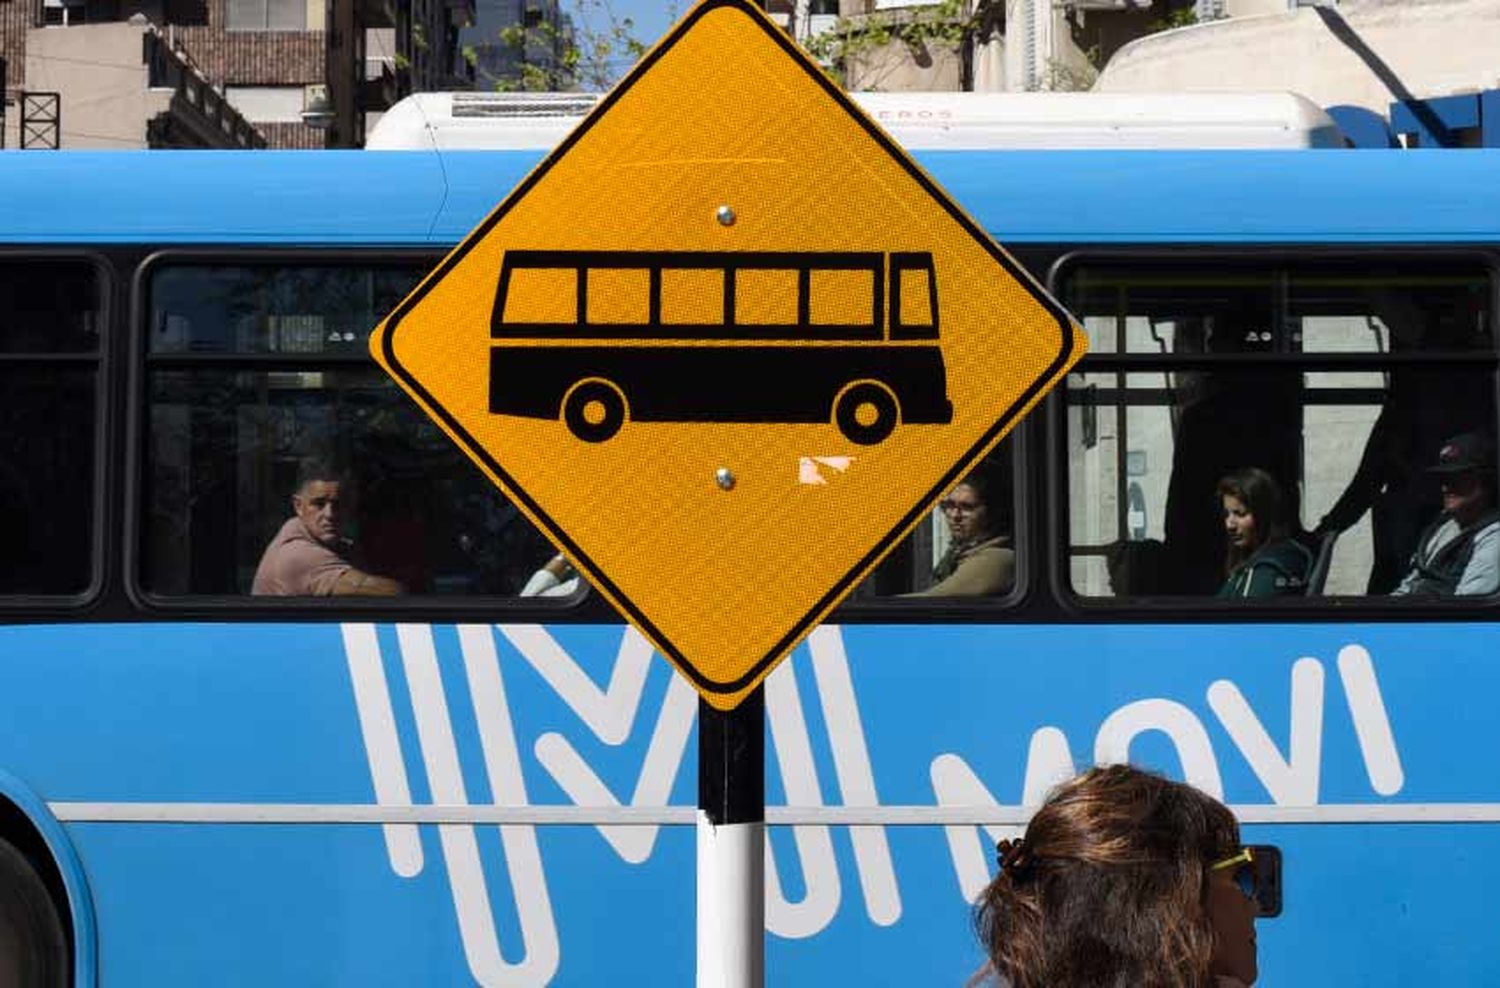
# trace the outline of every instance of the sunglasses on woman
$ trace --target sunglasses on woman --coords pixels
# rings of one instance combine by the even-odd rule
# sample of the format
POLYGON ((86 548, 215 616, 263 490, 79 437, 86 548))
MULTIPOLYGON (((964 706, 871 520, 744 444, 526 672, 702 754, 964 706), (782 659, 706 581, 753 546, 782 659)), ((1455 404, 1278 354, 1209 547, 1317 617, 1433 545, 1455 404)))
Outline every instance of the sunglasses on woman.
POLYGON ((1252 900, 1258 900, 1258 876, 1256 870, 1254 853, 1250 847, 1243 847, 1237 854, 1211 864, 1209 870, 1215 873, 1225 871, 1230 871, 1233 882, 1246 897, 1252 900))
POLYGON ((1210 874, 1228 870, 1236 887, 1248 898, 1256 902, 1262 917, 1271 917, 1281 914, 1281 854, 1279 848, 1269 845, 1247 845, 1231 856, 1209 865, 1210 874))

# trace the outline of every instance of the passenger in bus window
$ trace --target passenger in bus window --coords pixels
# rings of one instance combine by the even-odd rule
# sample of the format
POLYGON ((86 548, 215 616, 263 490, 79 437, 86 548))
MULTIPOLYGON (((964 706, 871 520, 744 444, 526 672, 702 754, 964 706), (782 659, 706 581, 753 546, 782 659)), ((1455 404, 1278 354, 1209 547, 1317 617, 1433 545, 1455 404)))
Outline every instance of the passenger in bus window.
POLYGON ((1176 986, 1180 988, 1243 988, 1259 976, 1255 930, 1259 884, 1252 852, 1241 845, 1237 822, 1227 806, 1194 788, 1123 764, 1092 769, 1055 789, 1031 819, 1021 840, 1003 840, 997 845, 998 873, 976 902, 975 925, 990 962, 970 984, 1004 988, 1094 988, 1098 986, 1176 986))
POLYGON ((1281 485, 1265 470, 1250 466, 1221 478, 1217 488, 1223 511, 1223 524, 1228 545, 1225 565, 1226 579, 1216 595, 1220 597, 1261 597, 1304 594, 1312 559, 1312 553, 1293 536, 1295 512, 1281 485))
MULTIPOLYGON (((1176 402, 1172 459, 1163 524, 1165 590, 1182 595, 1211 595, 1223 577, 1218 531, 1222 522, 1210 492, 1219 478, 1245 464, 1257 464, 1279 478, 1299 477, 1303 411, 1302 374, 1254 366, 1243 368, 1175 374, 1176 402)), ((1242 309, 1223 311, 1206 320, 1204 351, 1215 354, 1264 353, 1270 344, 1259 341, 1267 337, 1274 322, 1268 299, 1242 298, 1242 309)))
POLYGON ((564 554, 558 553, 532 575, 517 595, 522 597, 545 596, 569 596, 579 589, 582 579, 564 554))
POLYGON ((1495 507, 1494 446, 1488 438, 1477 433, 1465 433, 1449 439, 1439 451, 1436 464, 1426 471, 1437 478, 1441 492, 1442 514, 1421 534, 1407 573, 1393 593, 1397 595, 1488 595, 1500 590, 1500 514, 1495 507))
POLYGON ((344 535, 344 521, 354 492, 344 470, 322 459, 307 459, 300 465, 296 492, 291 497, 293 513, 266 547, 253 581, 252 594, 274 596, 320 596, 343 595, 388 596, 405 592, 399 581, 362 571, 351 560, 352 542, 344 535))
POLYGON ((1105 559, 1111 593, 1119 597, 1156 595, 1166 592, 1163 580, 1165 547, 1159 539, 1118 540, 1107 547, 1105 559))
MULTIPOLYGON (((1429 477, 1421 469, 1433 445, 1464 429, 1468 423, 1493 420, 1494 384, 1489 373, 1463 373, 1445 367, 1395 365, 1389 370, 1386 396, 1365 445, 1358 467, 1342 494, 1317 525, 1314 534, 1347 531, 1369 510, 1374 557, 1366 591, 1371 596, 1391 593, 1403 577, 1422 532, 1442 511, 1429 477)), ((1459 350, 1475 347, 1470 324, 1416 304, 1407 292, 1377 291, 1369 302, 1372 314, 1389 334, 1391 352, 1459 350)))
POLYGON ((939 504, 953 541, 932 571, 932 586, 908 596, 972 596, 1001 595, 1011 592, 1015 578, 1015 555, 1009 535, 1009 501, 991 473, 982 468, 964 478, 939 504))

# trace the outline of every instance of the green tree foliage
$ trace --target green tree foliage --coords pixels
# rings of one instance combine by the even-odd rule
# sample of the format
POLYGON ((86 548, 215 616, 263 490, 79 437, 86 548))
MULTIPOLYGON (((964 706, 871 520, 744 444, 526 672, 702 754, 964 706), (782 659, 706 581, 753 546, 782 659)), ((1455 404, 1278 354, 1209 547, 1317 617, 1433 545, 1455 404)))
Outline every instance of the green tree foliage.
POLYGON ((506 91, 605 91, 646 51, 648 45, 637 36, 634 20, 616 14, 609 0, 574 0, 569 11, 569 25, 546 19, 509 26, 500 32, 500 41, 515 53, 515 70, 495 80, 495 88, 506 91))
POLYGON ((970 10, 964 0, 942 0, 940 4, 889 11, 880 11, 854 18, 839 18, 831 29, 808 39, 804 47, 840 84, 844 84, 851 64, 863 57, 897 42, 916 52, 929 48, 956 49, 969 44, 992 19, 995 8, 1001 6, 994 0, 977 0, 970 10))

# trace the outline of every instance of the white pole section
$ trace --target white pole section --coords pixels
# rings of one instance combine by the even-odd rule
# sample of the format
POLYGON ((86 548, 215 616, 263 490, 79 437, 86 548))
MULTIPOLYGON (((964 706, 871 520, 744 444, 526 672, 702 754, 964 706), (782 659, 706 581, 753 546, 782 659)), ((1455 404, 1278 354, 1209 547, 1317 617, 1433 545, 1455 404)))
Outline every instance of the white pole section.
POLYGON ((761 988, 764 982, 764 823, 713 824, 706 811, 699 809, 697 824, 697 988, 761 988))
POLYGON ((699 771, 697 833, 697 988, 762 988, 764 981, 765 906, 764 757, 765 718, 763 689, 758 687, 732 711, 720 711, 700 699, 698 723, 699 771))

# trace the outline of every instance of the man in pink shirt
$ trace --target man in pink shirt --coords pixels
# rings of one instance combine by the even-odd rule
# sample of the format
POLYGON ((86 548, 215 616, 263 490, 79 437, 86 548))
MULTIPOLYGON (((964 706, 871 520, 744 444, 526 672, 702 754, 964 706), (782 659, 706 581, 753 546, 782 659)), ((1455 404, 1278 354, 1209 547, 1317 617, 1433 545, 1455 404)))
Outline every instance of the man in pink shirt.
POLYGON ((317 460, 307 460, 300 466, 298 488, 291 498, 294 514, 270 541, 257 568, 252 587, 253 595, 298 596, 363 595, 383 596, 404 593, 403 585, 392 579, 367 573, 355 567, 346 556, 351 543, 342 534, 343 517, 350 488, 339 470, 317 460))

